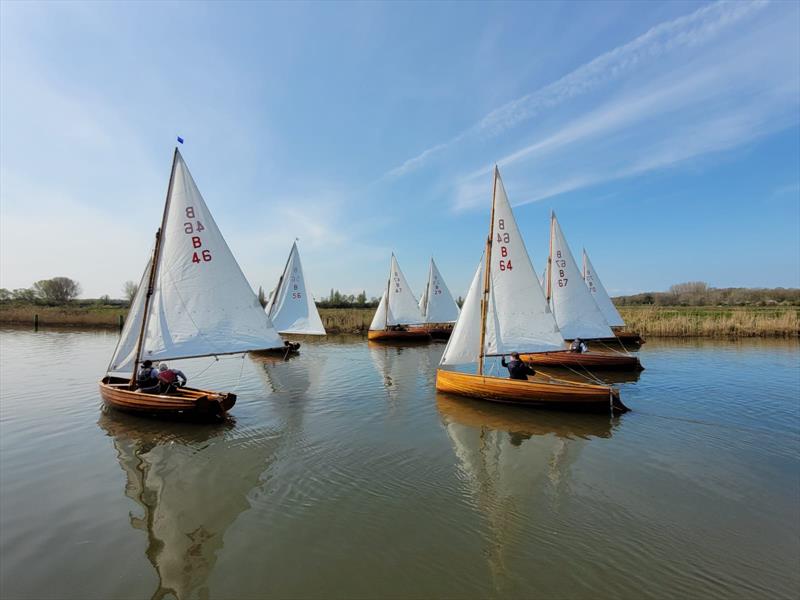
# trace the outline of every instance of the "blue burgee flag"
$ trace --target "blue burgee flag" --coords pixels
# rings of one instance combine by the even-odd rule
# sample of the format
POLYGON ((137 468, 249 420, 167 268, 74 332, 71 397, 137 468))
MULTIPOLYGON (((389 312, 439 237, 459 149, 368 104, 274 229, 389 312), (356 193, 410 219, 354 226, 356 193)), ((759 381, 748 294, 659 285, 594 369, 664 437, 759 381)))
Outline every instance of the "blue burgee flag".
POLYGON ((182 144, 184 143, 184 139, 178 135, 177 140, 180 144, 182 144))

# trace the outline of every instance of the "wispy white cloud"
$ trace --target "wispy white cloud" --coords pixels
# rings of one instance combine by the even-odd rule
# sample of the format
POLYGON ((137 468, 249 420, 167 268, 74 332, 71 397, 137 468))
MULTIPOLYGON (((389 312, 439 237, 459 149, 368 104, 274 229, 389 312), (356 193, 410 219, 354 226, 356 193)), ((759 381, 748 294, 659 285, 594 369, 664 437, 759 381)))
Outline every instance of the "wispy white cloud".
POLYGON ((751 2, 718 2, 699 9, 693 13, 658 25, 625 45, 612 49, 541 89, 510 102, 492 111, 472 126, 449 140, 429 148, 387 172, 384 177, 399 177, 419 168, 436 155, 470 138, 496 136, 535 116, 647 66, 657 62, 665 55, 680 49, 692 48, 708 43, 723 32, 763 9, 767 4, 766 0, 751 2))

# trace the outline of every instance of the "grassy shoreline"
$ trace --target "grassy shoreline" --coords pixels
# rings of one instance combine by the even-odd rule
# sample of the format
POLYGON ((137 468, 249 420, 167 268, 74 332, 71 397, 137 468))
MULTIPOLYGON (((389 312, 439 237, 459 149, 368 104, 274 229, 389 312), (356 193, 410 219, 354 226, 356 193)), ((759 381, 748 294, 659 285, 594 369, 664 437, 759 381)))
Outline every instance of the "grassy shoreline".
MULTIPOLYGON (((704 307, 628 306, 619 308, 628 325, 626 329, 638 331, 645 337, 717 337, 721 338, 776 337, 800 337, 800 307, 704 307)), ((39 316, 39 326, 61 326, 119 328, 120 317, 125 318, 128 309, 111 306, 58 307, 10 304, 0 306, 0 324, 34 325, 34 314, 39 316)), ((322 321, 329 333, 366 333, 376 309, 347 308, 319 308, 322 321)))

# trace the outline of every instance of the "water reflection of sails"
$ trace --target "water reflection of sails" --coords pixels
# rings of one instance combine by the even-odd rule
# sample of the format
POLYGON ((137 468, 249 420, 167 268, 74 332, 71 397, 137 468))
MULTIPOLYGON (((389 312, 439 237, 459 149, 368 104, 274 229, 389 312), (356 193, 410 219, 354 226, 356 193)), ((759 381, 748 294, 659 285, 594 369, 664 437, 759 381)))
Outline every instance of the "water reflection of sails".
POLYGON ((532 412, 516 407, 498 405, 437 393, 437 408, 455 452, 467 493, 476 507, 486 518, 487 559, 496 588, 501 589, 511 585, 510 578, 515 569, 506 569, 507 557, 513 548, 523 544, 526 536, 523 529, 536 521, 536 516, 558 509, 558 503, 569 495, 569 471, 584 447, 593 438, 611 437, 614 425, 610 418, 585 414, 532 412))
POLYGON ((405 394, 411 393, 418 388, 418 378, 420 366, 419 355, 420 347, 411 347, 389 342, 368 342, 370 356, 382 380, 383 385, 391 401, 397 401, 405 394))
POLYGON ((146 555, 158 575, 158 588, 151 598, 174 598, 181 600, 197 595, 208 596, 206 582, 222 549, 225 532, 250 505, 248 495, 259 486, 260 476, 268 467, 266 456, 273 455, 263 446, 272 442, 271 435, 237 437, 231 425, 206 429, 177 424, 165 430, 162 425, 122 414, 101 414, 98 424, 112 440, 120 464, 127 477, 125 494, 140 506, 143 516, 130 515, 132 527, 145 531, 148 539, 146 555))

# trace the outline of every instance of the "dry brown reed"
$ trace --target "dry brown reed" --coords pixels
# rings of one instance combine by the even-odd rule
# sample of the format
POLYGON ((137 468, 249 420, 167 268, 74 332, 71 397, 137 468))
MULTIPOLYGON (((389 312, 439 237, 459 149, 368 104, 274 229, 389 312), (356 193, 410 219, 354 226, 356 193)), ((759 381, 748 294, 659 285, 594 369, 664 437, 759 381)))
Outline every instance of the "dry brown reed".
POLYGON ((365 333, 368 329, 376 310, 375 308, 319 308, 320 315, 327 332, 332 333, 365 333))
MULTIPOLYGON (((627 329, 637 331, 645 337, 800 337, 800 308, 756 308, 678 307, 650 307, 620 307, 620 311, 627 324, 627 329)), ((120 314, 125 317, 127 309, 106 306, 98 307, 53 307, 34 305, 0 305, 0 323, 8 323, 33 325, 34 315, 39 314, 39 326, 118 327, 120 314)), ((320 308, 320 315, 328 333, 366 333, 375 312, 375 308, 320 308)))
POLYGON ((110 328, 119 327, 119 316, 125 317, 129 311, 125 308, 104 306, 100 307, 63 307, 32 305, 9 305, 0 307, 0 323, 21 324, 29 324, 33 326, 35 315, 39 315, 39 326, 55 325, 60 326, 98 327, 106 327, 110 328))
POLYGON ((627 324, 626 329, 637 331, 645 337, 797 337, 800 333, 800 321, 797 308, 779 309, 695 307, 621 307, 620 311, 627 324))

